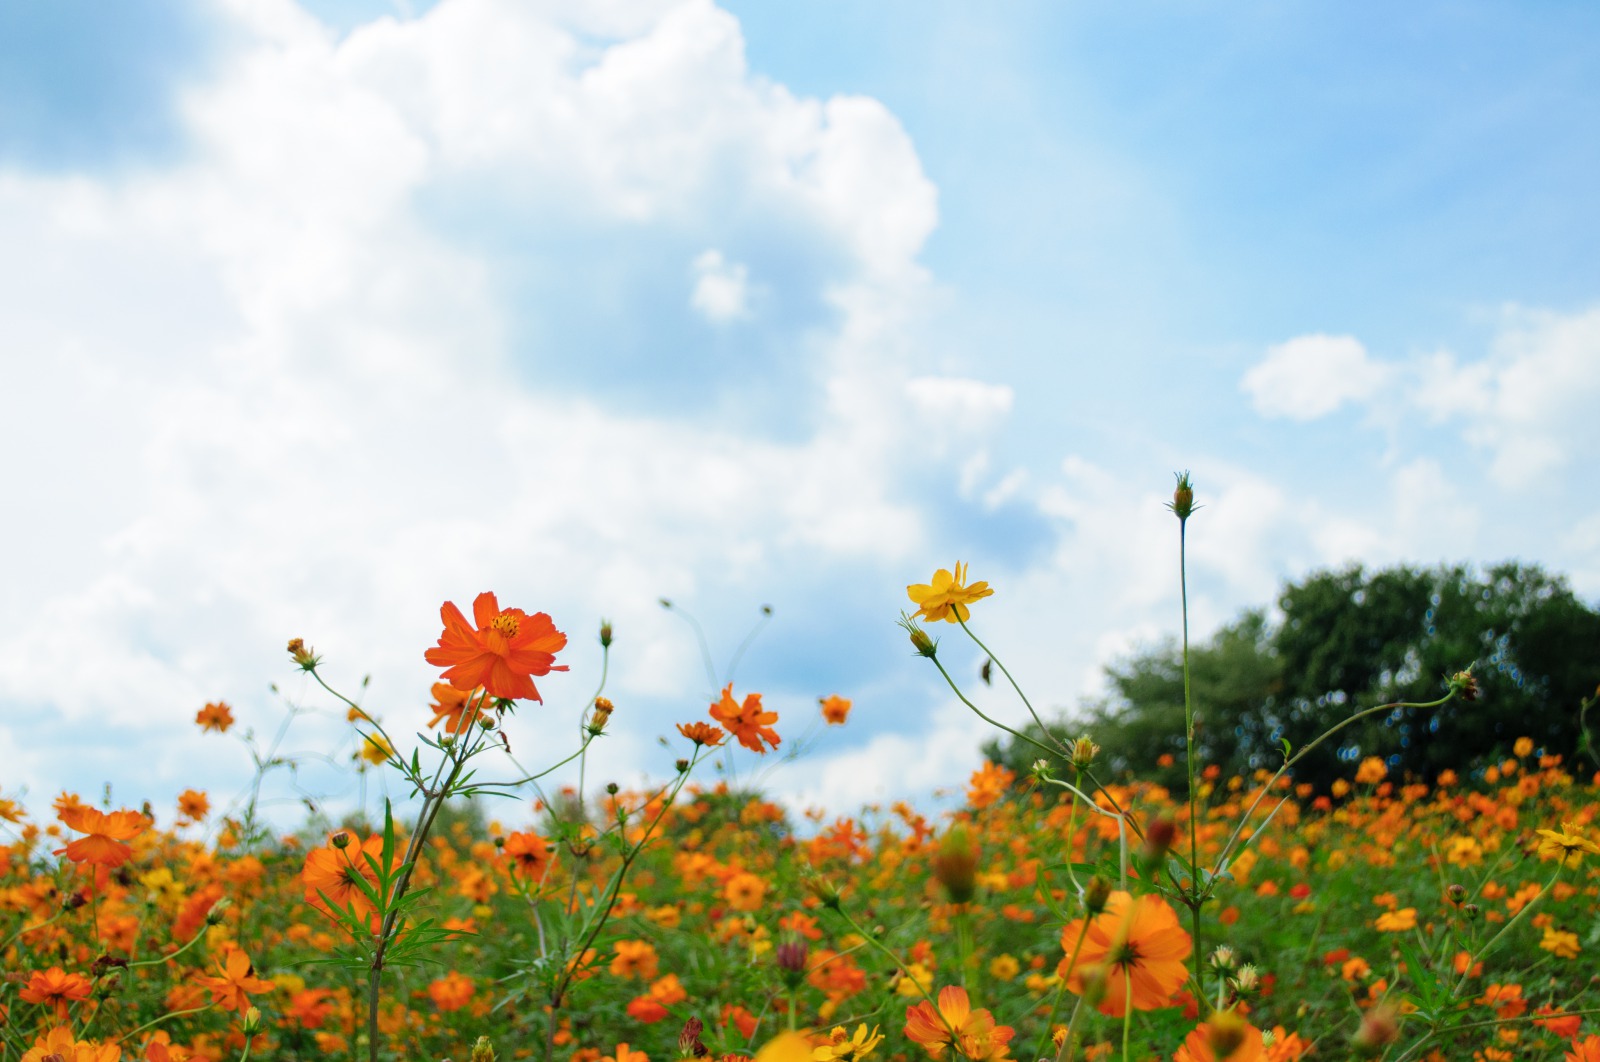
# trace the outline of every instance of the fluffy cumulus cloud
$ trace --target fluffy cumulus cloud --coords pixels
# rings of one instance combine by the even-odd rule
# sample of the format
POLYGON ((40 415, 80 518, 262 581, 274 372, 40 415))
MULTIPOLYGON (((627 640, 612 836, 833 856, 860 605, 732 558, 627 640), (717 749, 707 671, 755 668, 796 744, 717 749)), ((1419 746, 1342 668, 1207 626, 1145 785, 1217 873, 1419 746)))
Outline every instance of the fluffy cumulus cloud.
POLYGON ((1262 361, 1247 372, 1242 383, 1259 414, 1307 422, 1332 413, 1348 402, 1363 402, 1373 397, 1384 385, 1388 376, 1386 368, 1370 359, 1363 344, 1353 337, 1316 334, 1297 337, 1270 348, 1262 361))
MULTIPOLYGON (((654 601, 761 595, 797 567, 901 560, 922 541, 923 515, 894 489, 919 410, 907 394, 907 322, 926 286, 917 255, 937 220, 936 195, 898 121, 873 99, 800 97, 748 70, 736 19, 706 1, 532 5, 501 0, 446 0, 415 21, 383 19, 339 37, 287 0, 231 4, 228 53, 180 97, 185 149, 161 165, 69 174, 0 169, 0 306, 19 357, 0 423, 7 452, 26 455, 15 489, 35 518, 7 522, 7 554, 33 558, 0 608, 0 702, 35 720, 12 736, 41 752, 40 773, 91 786, 96 766, 72 766, 61 723, 179 752, 160 785, 194 784, 193 710, 225 696, 260 730, 278 710, 264 686, 283 673, 282 640, 306 635, 350 685, 371 668, 373 708, 401 719, 419 714, 439 601, 494 586, 506 603, 547 609, 572 631, 574 669, 597 668, 590 627, 604 612, 624 631, 613 675, 617 694, 680 716, 704 711, 693 640, 654 601), (589 333, 562 329, 560 273, 571 267, 591 327, 665 314, 640 370, 670 381, 696 315, 727 324, 751 312, 751 263, 792 253, 808 270, 762 277, 775 298, 821 308, 766 336, 800 363, 786 405, 804 411, 804 431, 785 434, 615 403, 604 387, 563 385, 559 367, 601 359, 589 333), (616 270, 656 255, 679 270, 661 281, 671 308, 616 270), (738 248, 739 218, 764 218, 757 243, 738 248), (526 308, 542 277, 555 293, 526 308), (686 301, 682 262, 694 262, 686 301)), ((520 718, 512 737, 536 746, 549 728, 520 718)), ((547 697, 581 697, 552 680, 547 697)))
POLYGON ((1571 315, 1509 309, 1486 357, 1464 361, 1446 350, 1422 359, 1417 368, 1416 402, 1437 420, 1456 424, 1470 443, 1489 453, 1489 473, 1503 488, 1533 487, 1576 475, 1576 464, 1600 451, 1600 423, 1593 414, 1600 397, 1600 307, 1571 315))

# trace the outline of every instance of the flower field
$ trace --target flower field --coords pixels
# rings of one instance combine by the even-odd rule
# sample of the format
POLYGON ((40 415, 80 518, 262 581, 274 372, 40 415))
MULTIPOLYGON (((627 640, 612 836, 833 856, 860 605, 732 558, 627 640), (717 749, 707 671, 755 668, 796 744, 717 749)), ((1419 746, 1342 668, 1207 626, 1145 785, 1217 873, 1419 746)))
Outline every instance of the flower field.
MULTIPOLYGON (((277 835, 246 812, 214 820, 207 794, 188 791, 174 808, 97 808, 66 792, 42 820, 0 796, 0 1060, 25 1062, 212 1059, 553 1059, 592 1062, 754 1057, 766 1062, 917 1059, 1432 1060, 1600 1059, 1600 850, 1594 842, 1600 775, 1562 753, 1519 740, 1511 757, 1419 782, 1370 757, 1325 793, 1295 782, 1291 745, 1281 768, 1238 777, 1192 762, 1187 793, 1102 775, 1092 734, 1061 738, 1071 774, 1022 776, 990 763, 969 777, 960 810, 934 815, 904 804, 795 818, 761 794, 695 780, 712 756, 766 756, 792 723, 730 684, 701 717, 681 722, 662 785, 648 792, 541 791, 538 773, 506 785, 475 782, 471 761, 496 748, 499 718, 540 694, 568 640, 549 616, 508 608, 484 593, 468 615, 447 602, 439 642, 426 656, 443 674, 412 720, 378 720, 338 694, 374 768, 394 772, 422 801, 416 817, 277 835), (496 822, 463 812, 468 797, 515 796, 483 803, 496 822)), ((943 671, 928 623, 962 636, 995 592, 958 566, 908 590, 917 612, 903 619, 915 650, 943 671)), ((567 762, 596 757, 627 714, 599 692, 584 705, 567 762)), ((222 702, 202 707, 195 722, 224 740, 233 716, 222 702)), ((821 697, 819 722, 848 726, 849 700, 821 697)), ((297 638, 291 663, 323 683, 318 656, 297 638)), ((1465 670, 1441 684, 1444 701, 1475 693, 1465 670)), ((1182 526, 1193 503, 1184 479, 1173 502, 1182 526)))

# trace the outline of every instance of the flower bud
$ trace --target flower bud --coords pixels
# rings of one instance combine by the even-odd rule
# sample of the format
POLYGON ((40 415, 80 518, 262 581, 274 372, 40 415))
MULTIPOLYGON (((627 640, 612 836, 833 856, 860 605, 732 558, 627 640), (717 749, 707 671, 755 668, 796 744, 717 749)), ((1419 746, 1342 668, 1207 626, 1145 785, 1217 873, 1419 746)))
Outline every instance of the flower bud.
POLYGON ((344 831, 338 831, 330 836, 329 841, 330 846, 337 850, 342 850, 348 847, 351 842, 351 838, 348 832, 344 831))
POLYGON ((1469 702, 1476 701, 1479 691, 1477 681, 1471 670, 1467 669, 1456 673, 1449 680, 1448 685, 1451 692, 1459 694, 1462 699, 1469 702))
POLYGON ((1105 1000, 1109 986, 1109 972, 1106 966, 1099 964, 1091 964, 1080 968, 1080 978, 1082 986, 1081 997, 1086 1006, 1096 1008, 1105 1000))
POLYGON ((1187 520, 1194 510, 1194 493, 1190 474, 1187 470, 1181 473, 1176 473, 1176 484, 1172 501, 1168 507, 1178 518, 1182 522, 1187 520))
POLYGON ((1080 736, 1074 743, 1071 749, 1069 761, 1075 770, 1082 771, 1088 770, 1102 749, 1087 736, 1080 736))
POLYGON ((1238 971, 1231 983, 1235 991, 1241 996, 1252 996, 1260 989, 1260 976, 1258 968, 1252 964, 1244 964, 1238 971))
POLYGON ((1231 971, 1235 966, 1237 959, 1235 952, 1230 946, 1222 945, 1216 948, 1211 955, 1210 962, 1213 968, 1219 971, 1231 971))
POLYGON ((936 657, 937 649, 937 643, 908 615, 902 613, 899 623, 907 632, 915 651, 920 655, 932 659, 936 657))
POLYGON ((802 880, 807 890, 821 902, 824 907, 837 911, 841 905, 841 895, 837 888, 827 879, 808 869, 802 880))
POLYGON ((686 773, 690 767, 690 760, 681 758, 675 762, 675 766, 678 773, 686 773))
POLYGON ((1461 910, 1464 916, 1470 921, 1475 921, 1481 916, 1481 910, 1477 904, 1468 903, 1462 906, 1461 910))
POLYGON ((1144 845, 1139 857, 1143 865, 1149 867, 1158 865, 1165 859, 1177 836, 1177 826, 1173 820, 1166 818, 1157 818, 1146 827, 1144 845))
POLYGON ((1352 1040, 1352 1045, 1359 1053, 1370 1056, 1380 1054, 1384 1048, 1393 1043, 1399 1038, 1398 1013, 1386 1002, 1375 1005, 1364 1014, 1359 1028, 1352 1040))
POLYGON ((589 721, 586 728, 591 735, 598 735, 602 732, 614 710, 614 704, 607 698, 600 696, 594 699, 589 721))
POLYGON ((295 664, 306 671, 313 671, 320 662, 320 657, 316 656, 313 650, 307 647, 302 639, 297 637, 290 640, 287 645, 287 649, 295 664))
POLYGON ((260 1029, 262 1021, 261 1011, 255 1006, 250 1006, 245 1013, 242 1025, 242 1030, 246 1036, 252 1036, 260 1029))
POLYGON ((1452 905, 1460 906, 1464 901, 1467 895, 1467 890, 1461 885, 1457 883, 1452 883, 1447 886, 1446 893, 1447 898, 1452 905))
POLYGON ((495 1053, 490 1039, 486 1036, 480 1036, 472 1046, 469 1062, 495 1062, 495 1053))
POLYGON ((1096 876, 1090 879, 1085 889, 1083 898, 1087 915, 1091 918, 1098 916, 1106 909, 1112 890, 1110 883, 1102 877, 1096 876))
POLYGON ((792 992, 797 988, 805 976, 809 948, 804 940, 787 940, 777 946, 775 953, 775 960, 785 983, 792 992))
POLYGON ((610 620, 602 619, 599 631, 599 641, 603 648, 609 648, 612 643, 613 637, 613 628, 610 620))
POLYGON ((979 857, 979 847, 976 839, 965 825, 958 823, 947 830, 941 840, 932 861, 935 876, 946 890, 951 901, 958 904, 970 902, 976 890, 976 874, 979 857))
POLYGON ((700 1038, 703 1028, 702 1020, 691 1016, 685 1023, 678 1038, 678 1048, 681 1058, 702 1058, 709 1056, 709 1051, 700 1038))

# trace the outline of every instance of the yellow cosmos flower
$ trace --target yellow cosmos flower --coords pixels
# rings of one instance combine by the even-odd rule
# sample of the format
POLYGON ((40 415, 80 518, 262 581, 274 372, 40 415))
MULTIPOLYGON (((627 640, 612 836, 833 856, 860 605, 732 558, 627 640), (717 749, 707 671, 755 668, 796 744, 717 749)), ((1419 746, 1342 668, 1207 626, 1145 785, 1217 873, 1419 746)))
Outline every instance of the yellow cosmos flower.
POLYGON ((845 1027, 832 1028, 828 1042, 813 1049, 812 1062, 857 1062, 871 1054, 883 1039, 877 1026, 869 1034, 867 1025, 861 1023, 852 1036, 847 1037, 845 1027))
POLYGON ((940 568, 932 578, 931 584, 914 584, 907 587, 908 597, 919 606, 916 617, 931 621, 964 622, 970 618, 968 604, 991 595, 993 591, 982 581, 966 585, 967 573, 966 566, 958 560, 953 571, 940 568))
POLYGON ((1564 866, 1574 867, 1580 864, 1584 853, 1600 855, 1600 848, 1577 832, 1578 825, 1563 821, 1561 830, 1537 830, 1540 839, 1537 851, 1542 859, 1555 858, 1561 860, 1564 866))

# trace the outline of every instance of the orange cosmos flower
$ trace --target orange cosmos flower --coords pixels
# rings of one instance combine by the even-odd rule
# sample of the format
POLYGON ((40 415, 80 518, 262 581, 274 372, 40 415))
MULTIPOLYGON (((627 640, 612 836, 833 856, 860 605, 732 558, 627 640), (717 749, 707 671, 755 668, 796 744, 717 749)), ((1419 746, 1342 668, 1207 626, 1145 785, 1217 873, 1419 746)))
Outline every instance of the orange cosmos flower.
POLYGON ((503 851, 517 873, 536 884, 542 881, 552 863, 552 845, 545 839, 533 833, 514 832, 507 836, 503 851))
POLYGON ((42 972, 34 972, 19 993, 19 997, 26 1002, 52 1006, 57 1021, 66 1022, 69 1004, 87 999, 92 987, 91 982, 80 974, 66 972, 60 967, 52 967, 42 972))
POLYGON ((554 655, 566 645, 566 635, 554 628, 551 618, 543 612, 530 616, 519 609, 500 610, 495 594, 485 591, 473 601, 475 629, 451 601, 440 607, 445 627, 436 646, 423 654, 430 664, 447 668, 442 677, 458 690, 470 691, 482 685, 490 695, 505 699, 528 699, 543 702, 530 676, 568 670, 567 665, 553 665, 554 655))
POLYGON ((472 699, 472 690, 459 690, 447 682, 432 684, 431 691, 435 703, 428 707, 435 713, 427 728, 432 729, 443 723, 447 733, 458 734, 472 724, 480 713, 482 705, 475 705, 468 716, 468 704, 472 699))
POLYGON ((742 871, 731 876, 724 887, 724 896, 733 910, 743 912, 753 912, 761 907, 767 887, 763 879, 754 874, 742 871))
POLYGON ((1265 1062, 1269 1058, 1262 1032, 1233 1011, 1217 1011, 1190 1033, 1173 1057, 1173 1062, 1265 1062))
POLYGON ((357 883, 363 881, 375 890, 378 883, 376 874, 366 857, 381 863, 383 840, 380 835, 372 835, 363 843, 357 845, 347 833, 335 833, 329 840, 328 846, 312 850, 307 856, 301 875, 307 903, 326 914, 330 914, 329 902, 341 910, 353 907, 358 915, 374 912, 373 905, 357 883), (337 845, 342 839, 344 847, 337 845))
POLYGON ((65 1062, 118 1062, 121 1056, 121 1047, 115 1044, 103 1045, 95 1041, 78 1041, 69 1026, 57 1026, 36 1041, 33 1047, 23 1054, 19 1062, 43 1062, 47 1060, 65 1062))
POLYGON ((1106 970, 1105 997, 1098 1007, 1104 1015, 1122 1017, 1130 1004, 1135 1010, 1149 1010, 1167 1006, 1186 977, 1184 962, 1192 950, 1192 942, 1169 905, 1156 896, 1146 895, 1135 900, 1128 892, 1113 891, 1104 912, 1086 924, 1084 918, 1073 921, 1062 930, 1062 944, 1068 956, 1060 965, 1057 973, 1067 979, 1069 989, 1081 995, 1084 989, 1084 972, 1093 965, 1106 970), (1078 949, 1075 963, 1068 967, 1075 945, 1078 949))
POLYGON ((1564 1062, 1600 1062, 1600 1036, 1590 1035, 1581 1043, 1574 1039, 1571 1045, 1572 1050, 1564 1055, 1564 1062))
POLYGON ((650 980, 655 978, 658 972, 658 956, 655 948, 649 942, 641 940, 624 940, 614 943, 615 957, 609 967, 611 974, 620 978, 632 977, 642 980, 650 980))
POLYGON ((931 584, 914 584, 907 587, 908 597, 920 607, 914 616, 930 621, 964 622, 970 618, 968 604, 994 594, 985 581, 966 585, 967 571, 965 565, 958 561, 953 572, 940 568, 932 578, 931 584))
POLYGON ((821 710, 825 722, 830 725, 841 725, 845 723, 852 706, 852 701, 836 694, 820 699, 821 710))
POLYGON ((217 963, 215 975, 201 975, 195 978, 196 982, 210 991, 212 1002, 227 1009, 242 1013, 250 1007, 249 994, 271 991, 276 986, 271 982, 255 977, 252 964, 244 951, 231 947, 217 963))
POLYGON ((65 854, 73 862, 98 864, 111 868, 119 867, 132 858, 132 848, 124 842, 137 836, 147 827, 147 821, 141 813, 125 809, 108 814, 82 804, 63 808, 58 814, 60 821, 75 831, 89 835, 73 841, 63 848, 54 850, 55 855, 65 854))
POLYGON ((627 1042, 619 1042, 614 1055, 607 1055, 602 1058, 602 1062, 648 1062, 648 1057, 644 1052, 631 1049, 627 1042))
POLYGON ((431 1000, 440 1011, 452 1012, 463 1008, 470 1002, 475 990, 473 982, 469 977, 457 971, 452 971, 444 977, 433 981, 428 987, 427 992, 431 1000))
POLYGON ((934 1059, 942 1059, 947 1049, 953 1044, 958 1052, 974 1062, 1005 1062, 1014 1031, 1011 1027, 996 1026, 992 1014, 986 1009, 972 1010, 966 989, 956 986, 947 986, 939 992, 937 1011, 927 1000, 907 1008, 905 1035, 918 1044, 934 1059))
POLYGON ((232 726, 235 721, 230 708, 225 702, 213 702, 205 705, 197 714, 195 721, 203 731, 210 731, 225 732, 232 726))
POLYGON ((744 747, 764 755, 767 750, 763 742, 775 749, 781 743, 781 737, 769 727, 779 719, 776 712, 762 712, 761 693, 748 694, 741 705, 736 703, 732 695, 732 685, 730 682, 723 690, 720 701, 710 706, 710 715, 724 726, 744 747))
POLYGON ((677 728, 681 735, 698 746, 702 745, 713 748, 720 746, 726 736, 723 730, 702 722, 694 722, 687 724, 677 724, 677 728))
POLYGON ((178 795, 178 809, 180 817, 195 822, 203 820, 209 812, 209 800, 206 792, 188 789, 178 795))

